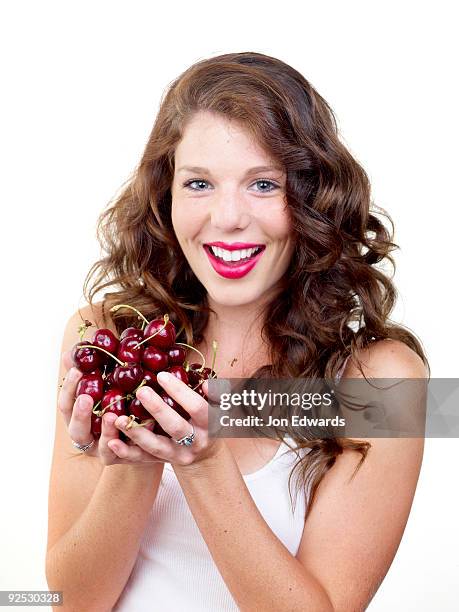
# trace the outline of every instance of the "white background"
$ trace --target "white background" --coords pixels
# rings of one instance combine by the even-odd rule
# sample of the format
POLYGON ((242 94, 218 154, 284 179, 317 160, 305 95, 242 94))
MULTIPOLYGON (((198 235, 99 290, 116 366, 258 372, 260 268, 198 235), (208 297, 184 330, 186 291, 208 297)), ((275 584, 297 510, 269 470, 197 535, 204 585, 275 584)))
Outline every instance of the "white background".
MULTIPOLYGON (((279 57, 300 71, 335 109, 343 139, 371 177, 374 201, 390 212, 396 226, 396 283, 401 297, 392 317, 408 326, 421 339, 431 364, 433 377, 458 377, 457 282, 458 213, 457 180, 457 48, 452 41, 457 35, 451 2, 347 2, 205 2, 162 4, 150 2, 3 2, 0 37, 2 64, 1 126, 2 274, 2 443, 0 447, 2 471, 0 523, 1 550, 0 589, 46 589, 44 566, 47 523, 47 491, 54 430, 56 388, 61 337, 67 319, 82 303, 82 283, 87 271, 100 252, 94 233, 97 217, 137 164, 152 126, 163 90, 176 76, 196 60, 226 52, 256 51, 279 57)), ((371 612, 457 610, 458 530, 457 440, 427 440, 422 471, 407 529, 390 571, 370 606, 371 612)))

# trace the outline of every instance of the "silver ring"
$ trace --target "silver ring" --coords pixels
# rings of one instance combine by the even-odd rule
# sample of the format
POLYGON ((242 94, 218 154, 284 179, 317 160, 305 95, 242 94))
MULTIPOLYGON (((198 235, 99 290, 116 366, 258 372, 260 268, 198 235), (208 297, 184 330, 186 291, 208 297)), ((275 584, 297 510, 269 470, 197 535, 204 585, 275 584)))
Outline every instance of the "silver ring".
POLYGON ((181 445, 190 446, 192 445, 195 437, 195 431, 193 426, 191 422, 190 423, 190 424, 192 428, 192 432, 178 440, 174 439, 176 443, 181 445))
POLYGON ((91 448, 95 441, 94 438, 92 441, 86 444, 82 445, 72 440, 72 443, 74 447, 75 447, 82 452, 86 452, 89 448, 91 448))

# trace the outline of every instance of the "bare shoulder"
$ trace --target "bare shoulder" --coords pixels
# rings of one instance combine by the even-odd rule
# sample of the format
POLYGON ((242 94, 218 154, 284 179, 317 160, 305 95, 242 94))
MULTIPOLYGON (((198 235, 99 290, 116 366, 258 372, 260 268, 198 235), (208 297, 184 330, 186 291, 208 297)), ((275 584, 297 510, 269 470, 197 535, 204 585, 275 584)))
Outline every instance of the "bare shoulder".
MULTIPOLYGON (((103 302, 95 302, 81 307, 69 316, 63 334, 61 353, 62 357, 65 352, 70 350, 72 346, 80 340, 79 329, 81 325, 91 323, 91 325, 86 332, 84 338, 87 339, 92 336, 96 329, 100 328, 109 329, 117 335, 116 327, 110 314, 103 306, 103 302)), ((63 374, 61 371, 61 378, 66 369, 72 366, 67 355, 63 374)))
MULTIPOLYGON (((361 362, 363 371, 367 377, 380 378, 428 378, 427 368, 419 355, 405 343, 398 340, 388 339, 376 341, 358 353, 357 358, 361 362)), ((343 378, 358 378, 362 377, 360 370, 352 357, 348 361, 345 369, 343 373, 343 378)))
POLYGON ((109 311, 103 306, 103 302, 101 301, 92 304, 88 304, 80 308, 71 315, 68 325, 74 324, 79 325, 87 321, 91 322, 93 326, 89 329, 104 328, 108 328, 115 332, 117 331, 109 311))
MULTIPOLYGON (((422 463, 424 444, 424 438, 351 438, 371 445, 364 461, 356 471, 362 455, 349 449, 337 457, 334 465, 325 475, 319 484, 315 498, 306 520, 297 558, 321 584, 327 593, 335 611, 360 610, 366 609, 390 567, 399 546, 411 509, 422 463)), ((422 360, 410 347, 399 341, 381 340, 362 351, 358 355, 365 376, 369 378, 427 378, 427 370, 422 360)), ((342 377, 359 378, 363 375, 350 358, 342 377)))

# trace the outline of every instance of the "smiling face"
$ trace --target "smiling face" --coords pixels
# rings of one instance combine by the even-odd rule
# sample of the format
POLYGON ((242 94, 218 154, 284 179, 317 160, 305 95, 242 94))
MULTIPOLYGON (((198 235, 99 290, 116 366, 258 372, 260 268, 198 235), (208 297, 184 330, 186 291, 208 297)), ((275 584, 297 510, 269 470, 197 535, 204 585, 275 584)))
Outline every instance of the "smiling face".
POLYGON ((288 267, 294 248, 285 194, 286 173, 255 141, 242 126, 214 113, 201 112, 194 115, 187 125, 175 152, 175 167, 172 188, 172 223, 178 241, 191 268, 208 293, 210 303, 232 306, 262 303, 269 297, 288 267))

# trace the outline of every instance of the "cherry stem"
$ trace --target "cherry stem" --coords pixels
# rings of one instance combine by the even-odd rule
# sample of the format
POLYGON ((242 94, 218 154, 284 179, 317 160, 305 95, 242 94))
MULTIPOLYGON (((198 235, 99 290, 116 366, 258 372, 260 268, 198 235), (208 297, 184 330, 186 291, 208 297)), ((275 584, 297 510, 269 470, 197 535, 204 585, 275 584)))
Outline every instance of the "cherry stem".
MULTIPOLYGON (((92 411, 94 412, 94 409, 95 411, 101 402, 101 400, 100 400, 93 406, 92 411)), ((98 416, 98 414, 96 411, 95 414, 97 414, 98 416)))
POLYGON ((213 340, 212 345, 213 353, 213 357, 211 367, 212 372, 214 369, 215 362, 218 345, 216 340, 213 340))
POLYGON ((149 419, 147 419, 139 423, 136 421, 136 417, 133 415, 129 415, 128 419, 130 419, 127 425, 126 424, 126 429, 129 429, 133 427, 144 427, 150 424, 152 424, 156 421, 153 418, 149 419))
POLYGON ((136 349, 143 344, 158 334, 163 330, 165 329, 169 320, 169 316, 170 315, 166 314, 163 317, 164 321, 164 325, 153 334, 147 338, 146 338, 139 343, 138 343, 132 348, 136 349))
POLYGON ((84 339, 83 338, 86 332, 89 327, 93 326, 92 322, 88 321, 89 320, 84 320, 84 321, 78 328, 78 332, 80 337, 80 341, 84 339))
POLYGON ((136 312, 143 321, 147 324, 150 322, 145 318, 143 314, 135 308, 129 305, 123 304, 119 304, 121 305, 116 305, 110 308, 110 312, 116 312, 121 308, 128 308, 136 312))
POLYGON ((185 343, 177 342, 174 344, 185 346, 195 351, 200 355, 202 360, 202 364, 198 371, 202 371, 205 365, 205 358, 204 356, 199 350, 192 346, 185 343))
POLYGON ((130 429, 132 427, 132 423, 133 423, 136 417, 133 415, 129 415, 128 418, 128 422, 126 426, 126 429, 130 429))
POLYGON ((202 385, 205 379, 201 379, 197 385, 193 388, 192 389, 194 392, 197 388, 198 390, 198 387, 202 385))
MULTIPOLYGON (((120 401, 120 399, 120 398, 113 399, 108 405, 103 408, 103 409, 96 412, 94 413, 98 416, 100 416, 102 417, 108 409, 118 401, 120 401)), ((99 400, 99 402, 93 408, 93 413, 95 409, 101 402, 101 400, 99 400)), ((123 397, 121 399, 125 399, 126 397, 127 396, 123 397)))
POLYGON ((100 347, 91 344, 87 344, 87 345, 80 346, 77 348, 88 348, 88 347, 97 349, 104 352, 105 353, 114 359, 122 366, 126 366, 128 362, 123 362, 118 358, 114 355, 108 351, 100 347))
POLYGON ((134 399, 135 397, 135 395, 140 388, 147 384, 147 382, 145 378, 143 378, 141 383, 130 393, 127 394, 125 399, 134 399))
POLYGON ((199 383, 193 388, 191 389, 194 391, 200 386, 207 380, 217 378, 217 375, 215 374, 208 377, 210 378, 207 379, 201 379, 199 383))

